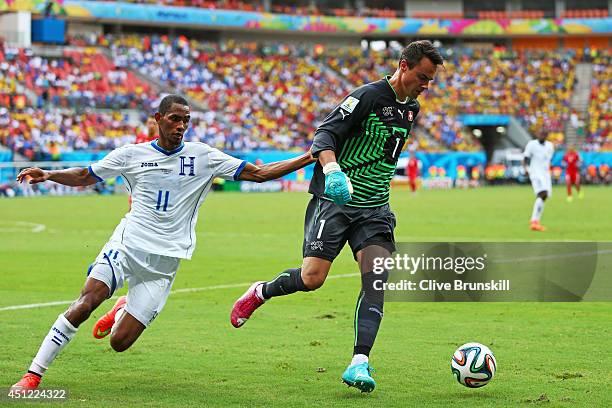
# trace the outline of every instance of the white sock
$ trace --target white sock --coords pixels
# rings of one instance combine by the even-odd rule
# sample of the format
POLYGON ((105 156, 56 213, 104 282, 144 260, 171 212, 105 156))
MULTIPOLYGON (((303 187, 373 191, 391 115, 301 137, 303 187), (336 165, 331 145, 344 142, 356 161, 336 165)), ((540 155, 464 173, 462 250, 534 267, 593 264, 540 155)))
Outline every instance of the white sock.
POLYGON ((77 329, 65 318, 64 313, 60 314, 42 343, 35 358, 34 358, 29 370, 41 375, 42 375, 58 355, 60 351, 64 349, 77 332, 77 329))
POLYGON ((544 200, 541 199, 543 198, 537 197, 535 201, 532 214, 531 221, 538 221, 539 223, 544 207, 544 200))
POLYGON ((125 307, 121 307, 123 308, 118 309, 115 315, 115 321, 111 329, 111 334, 112 334, 115 328, 123 315, 124 315, 125 311, 125 307))
POLYGON ((255 289, 256 289, 256 294, 259 298, 265 302, 267 299, 264 298, 262 290, 263 290, 263 284, 264 286, 263 282, 262 284, 257 285, 255 289))
POLYGON ((363 363, 368 363, 369 359, 368 356, 367 356, 363 354, 355 354, 353 357, 350 366, 363 363))

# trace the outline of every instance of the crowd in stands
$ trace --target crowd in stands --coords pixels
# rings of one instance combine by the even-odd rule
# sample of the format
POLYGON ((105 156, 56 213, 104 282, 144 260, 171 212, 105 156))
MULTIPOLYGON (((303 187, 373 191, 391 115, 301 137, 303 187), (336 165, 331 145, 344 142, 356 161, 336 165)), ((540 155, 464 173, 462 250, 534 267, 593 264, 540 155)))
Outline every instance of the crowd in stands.
MULTIPOLYGON (((53 57, 34 55, 30 49, 16 48, 0 43, 0 69, 3 74, 0 78, 0 92, 8 86, 9 92, 17 92, 25 95, 28 89, 32 92, 31 98, 35 99, 34 106, 41 109, 48 105, 65 108, 80 109, 85 107, 96 108, 131 109, 141 108, 150 104, 154 98, 150 85, 136 77, 132 72, 122 69, 116 69, 115 64, 96 48, 88 48, 81 51, 65 50, 61 56, 53 57)), ((23 107, 23 100, 4 101, 3 106, 12 106, 18 109, 23 107)))
MULTIPOLYGON (((134 119, 119 111, 75 112, 71 110, 42 110, 29 107, 17 112, 0 106, 0 143, 28 159, 35 161, 47 161, 60 160, 63 153, 81 150, 111 150, 128 143, 133 143, 147 131, 145 124, 147 116, 143 114, 134 119)), ((234 150, 246 150, 270 147, 260 141, 248 136, 244 138, 244 130, 237 127, 229 127, 221 128, 215 124, 214 115, 195 111, 192 115, 190 127, 184 136, 186 141, 203 141, 218 148, 234 150)))
MULTIPOLYGON (((398 50, 366 51, 356 48, 328 49, 322 46, 315 47, 245 43, 214 43, 193 41, 182 36, 106 36, 74 40, 77 46, 62 50, 59 57, 33 55, 30 50, 0 46, 0 142, 31 159, 52 159, 62 152, 83 149, 109 149, 134 140, 146 118, 152 114, 160 95, 145 79, 158 83, 165 91, 185 94, 192 102, 193 119, 185 140, 203 141, 221 149, 238 150, 268 149, 303 150, 310 146, 314 130, 328 112, 354 87, 392 74, 397 64, 398 50), (124 113, 126 107, 139 112, 131 116, 124 113), (106 112, 99 108, 121 109, 106 112)), ((412 133, 412 147, 422 151, 451 150, 469 151, 482 149, 463 124, 462 114, 501 114, 516 116, 533 135, 544 133, 558 146, 564 146, 564 127, 575 118, 569 107, 576 63, 581 59, 580 53, 545 51, 472 50, 455 48, 444 50, 446 61, 429 90, 420 97, 421 109, 412 133)), ((595 59, 590 119, 582 136, 589 150, 611 149, 610 124, 610 55, 606 52, 595 59)))
POLYGON ((43 110, 30 107, 20 110, 10 110, 0 106, 0 143, 31 160, 39 161, 52 160, 59 160, 62 152, 85 149, 98 150, 109 150, 124 144, 133 142, 139 126, 131 124, 119 111, 108 113, 77 113, 71 110, 43 110))
POLYGON ((185 94, 192 100, 200 103, 208 110, 215 112, 216 126, 224 131, 239 124, 245 137, 234 140, 230 137, 226 143, 226 148, 248 148, 255 143, 263 147, 285 149, 305 149, 310 145, 314 129, 321 119, 348 91, 345 85, 337 76, 331 75, 318 65, 310 62, 307 56, 301 56, 302 51, 297 47, 282 46, 264 47, 254 44, 235 45, 231 43, 223 46, 216 44, 191 42, 181 37, 171 40, 166 37, 152 37, 144 41, 135 37, 123 37, 113 41, 111 47, 116 63, 120 66, 136 67, 140 72, 165 83, 185 94))
POLYGON ((13 57, 13 53, 17 53, 19 50, 6 47, 0 42, 0 106, 12 109, 23 109, 29 103, 25 94, 25 87, 24 74, 20 71, 20 67, 12 61, 13 57))
MULTIPOLYGON (((573 85, 575 63, 578 57, 571 52, 535 51, 520 51, 514 52, 503 49, 489 50, 455 50, 446 57, 444 68, 439 69, 435 81, 427 92, 419 99, 422 107, 421 122, 433 137, 444 145, 459 150, 469 150, 475 143, 464 131, 460 120, 461 114, 501 114, 518 116, 532 134, 546 133, 551 141, 558 145, 563 145, 563 131, 569 116, 570 97, 573 85)), ((379 53, 367 52, 357 49, 346 49, 326 58, 325 62, 356 84, 372 81, 393 70, 397 63, 397 52, 387 50, 379 53)))
POLYGON ((0 143, 31 160, 57 160, 61 152, 84 149, 110 149, 133 140, 136 128, 120 110, 149 108, 156 98, 149 84, 135 77, 132 72, 116 68, 113 62, 96 48, 86 48, 79 51, 65 50, 54 56, 34 55, 30 49, 14 48, 0 42, 0 143), (108 113, 101 113, 93 110, 102 108, 113 109, 108 113))
POLYGON ((609 54, 602 54, 594 59, 593 64, 593 78, 591 84, 591 97, 590 99, 588 129, 586 137, 585 149, 594 151, 603 150, 612 150, 612 135, 611 131, 612 125, 612 56, 609 54))

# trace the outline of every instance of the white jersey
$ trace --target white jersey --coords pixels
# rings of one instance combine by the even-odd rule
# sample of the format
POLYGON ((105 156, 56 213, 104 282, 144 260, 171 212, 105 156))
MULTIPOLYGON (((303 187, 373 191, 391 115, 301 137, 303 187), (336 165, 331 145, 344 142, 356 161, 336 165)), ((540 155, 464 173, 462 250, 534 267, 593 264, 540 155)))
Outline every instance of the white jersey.
POLYGON ((132 197, 131 208, 114 231, 112 239, 120 242, 127 247, 154 254, 187 259, 191 258, 196 242, 195 226, 198 218, 198 210, 209 192, 214 178, 219 177, 229 180, 237 178, 247 162, 230 156, 203 143, 195 142, 187 142, 172 151, 167 151, 157 145, 157 140, 150 143, 132 144, 126 145, 111 152, 103 159, 89 167, 90 174, 100 180, 111 177, 122 176, 132 197))
POLYGON ((529 169, 530 177, 542 177, 550 174, 550 167, 552 158, 554 153, 554 149, 553 144, 549 141, 545 141, 543 145, 537 140, 531 140, 526 145, 524 153, 524 157, 530 159, 529 169))

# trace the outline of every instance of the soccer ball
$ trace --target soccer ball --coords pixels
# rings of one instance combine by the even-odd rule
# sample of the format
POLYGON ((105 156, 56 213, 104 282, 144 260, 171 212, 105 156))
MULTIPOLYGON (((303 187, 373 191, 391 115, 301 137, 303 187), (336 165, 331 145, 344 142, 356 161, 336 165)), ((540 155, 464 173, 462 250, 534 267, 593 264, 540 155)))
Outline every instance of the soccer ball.
POLYGON ((491 350, 487 347, 479 343, 466 343, 458 348, 455 352, 451 360, 451 370, 459 383, 469 388, 477 388, 488 384, 495 374, 497 366, 495 358, 491 350))

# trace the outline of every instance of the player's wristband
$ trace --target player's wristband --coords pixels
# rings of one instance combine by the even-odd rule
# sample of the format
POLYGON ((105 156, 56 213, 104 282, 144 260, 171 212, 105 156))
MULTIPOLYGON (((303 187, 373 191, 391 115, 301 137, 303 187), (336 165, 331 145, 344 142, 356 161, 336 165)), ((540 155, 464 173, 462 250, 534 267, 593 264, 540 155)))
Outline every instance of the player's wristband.
POLYGON ((326 175, 333 172, 342 171, 341 168, 337 162, 330 162, 323 166, 323 173, 326 175))

